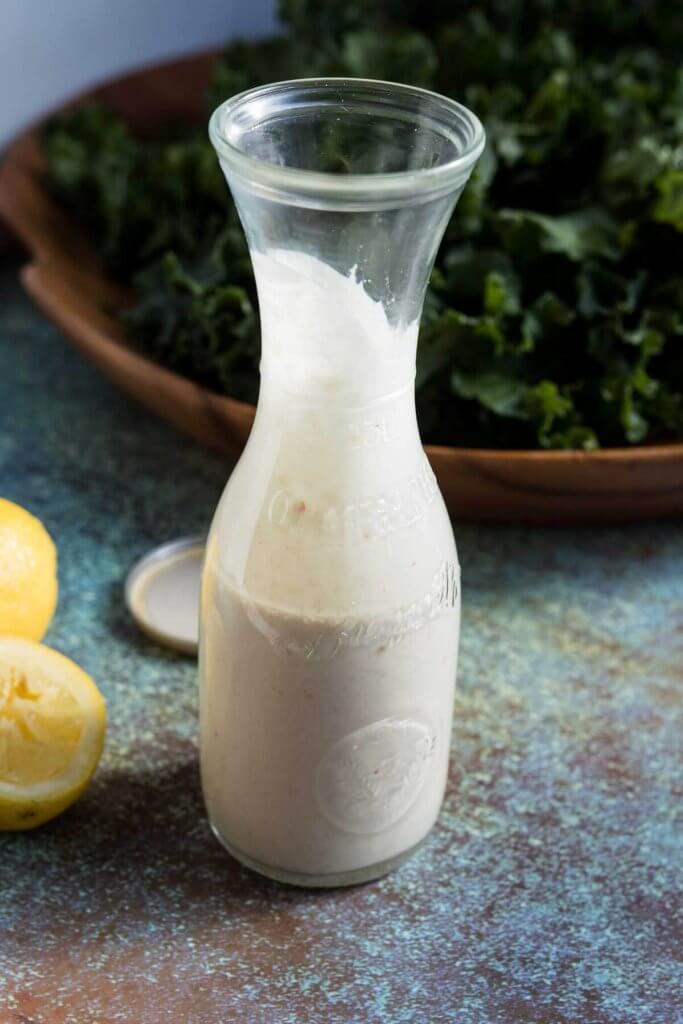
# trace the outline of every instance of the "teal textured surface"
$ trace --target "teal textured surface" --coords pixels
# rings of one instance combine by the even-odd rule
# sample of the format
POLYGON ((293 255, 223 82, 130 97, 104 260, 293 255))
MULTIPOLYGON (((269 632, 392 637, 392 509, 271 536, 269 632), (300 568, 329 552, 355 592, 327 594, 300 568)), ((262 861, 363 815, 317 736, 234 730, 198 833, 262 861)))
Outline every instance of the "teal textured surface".
POLYGON ((93 673, 108 701, 109 731, 102 763, 87 795, 62 818, 32 833, 0 835, 0 1024, 233 1024, 675 1024, 683 1020, 682 915, 683 847, 683 525, 675 523, 578 531, 456 528, 463 571, 463 631, 450 782, 443 815, 427 843, 400 871, 378 883, 343 891, 308 893, 261 880, 242 869, 223 852, 209 832, 201 803, 196 756, 196 670, 193 662, 148 642, 129 618, 122 599, 125 573, 141 554, 162 541, 205 530, 230 466, 149 416, 84 362, 30 304, 16 284, 16 267, 6 264, 0 275, 0 492, 41 516, 59 547, 60 603, 47 640, 93 673))

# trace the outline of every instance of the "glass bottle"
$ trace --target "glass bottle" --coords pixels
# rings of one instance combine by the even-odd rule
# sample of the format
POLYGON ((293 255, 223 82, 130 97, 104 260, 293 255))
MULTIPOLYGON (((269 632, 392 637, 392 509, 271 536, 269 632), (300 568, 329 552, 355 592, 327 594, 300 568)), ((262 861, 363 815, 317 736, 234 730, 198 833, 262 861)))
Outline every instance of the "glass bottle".
POLYGON ((434 258, 452 209, 484 145, 483 129, 474 115, 457 103, 421 89, 369 80, 311 79, 269 85, 240 94, 220 106, 211 118, 210 133, 243 223, 255 271, 262 329, 261 389, 252 433, 217 508, 209 536, 202 582, 200 644, 200 751, 203 791, 212 828, 225 847, 244 864, 272 878, 308 886, 346 885, 380 876, 399 864, 423 841, 438 815, 446 783, 460 616, 459 566, 448 513, 420 442, 413 395, 419 318, 434 258))

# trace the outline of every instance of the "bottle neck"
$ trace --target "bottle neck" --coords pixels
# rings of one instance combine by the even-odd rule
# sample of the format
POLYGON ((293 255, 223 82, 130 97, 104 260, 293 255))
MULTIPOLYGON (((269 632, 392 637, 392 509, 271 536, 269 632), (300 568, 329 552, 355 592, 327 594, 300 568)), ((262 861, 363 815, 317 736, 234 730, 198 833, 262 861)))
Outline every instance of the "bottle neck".
POLYGON ((398 390, 374 397, 336 393, 333 398, 313 392, 293 392, 285 387, 277 375, 266 373, 262 377, 254 432, 258 435, 269 434, 272 439, 279 437, 279 444, 307 451, 320 449, 330 453, 334 451, 342 458, 374 457, 382 452, 406 450, 420 444, 415 403, 414 378, 398 390))
POLYGON ((371 409, 377 403, 388 403, 407 394, 413 400, 418 323, 391 325, 382 302, 373 298, 354 274, 344 276, 329 265, 304 252, 278 249, 252 253, 258 290, 262 330, 262 401, 275 402, 277 395, 312 405, 318 404, 332 411, 371 409))

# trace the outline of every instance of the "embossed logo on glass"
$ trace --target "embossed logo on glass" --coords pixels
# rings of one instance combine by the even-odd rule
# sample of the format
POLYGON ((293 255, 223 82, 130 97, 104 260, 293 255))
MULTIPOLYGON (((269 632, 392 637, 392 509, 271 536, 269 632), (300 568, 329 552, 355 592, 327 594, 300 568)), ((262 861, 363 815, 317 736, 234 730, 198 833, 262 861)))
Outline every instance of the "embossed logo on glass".
POLYGON ((347 424, 347 437, 352 450, 369 449, 382 445, 391 443, 396 438, 395 425, 385 416, 379 415, 368 419, 353 420, 347 424))
MULTIPOLYGON (((406 635, 417 632, 433 621, 456 608, 458 603, 460 571, 457 563, 445 561, 434 575, 431 587, 423 597, 415 601, 370 618, 357 618, 350 616, 320 629, 318 634, 301 639, 288 631, 279 620, 273 621, 255 604, 245 601, 245 610, 252 624, 269 640, 275 651, 285 657, 300 657, 307 661, 331 660, 347 649, 391 647, 401 642, 406 635)), ((310 619, 306 623, 312 626, 316 620, 310 619)))
POLYGON ((427 776, 436 745, 436 736, 433 730, 422 722, 406 718, 391 718, 364 727, 339 740, 322 759, 317 769, 316 792, 320 808, 326 817, 341 829, 356 834, 371 834, 383 831, 397 823, 410 809, 417 797, 427 776))
POLYGON ((267 516, 270 523, 284 531, 299 531, 304 529, 318 532, 323 536, 341 543, 377 541, 409 529, 424 519, 438 492, 435 476, 427 459, 423 457, 414 474, 407 478, 402 487, 347 503, 313 504, 282 488, 275 490, 267 504, 267 516))

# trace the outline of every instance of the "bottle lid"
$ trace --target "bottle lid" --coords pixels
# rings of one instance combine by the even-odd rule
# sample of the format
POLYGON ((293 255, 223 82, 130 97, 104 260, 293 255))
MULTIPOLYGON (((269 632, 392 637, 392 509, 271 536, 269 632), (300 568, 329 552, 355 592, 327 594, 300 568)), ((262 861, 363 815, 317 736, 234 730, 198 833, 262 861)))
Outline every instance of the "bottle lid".
POLYGON ((127 607, 141 629, 158 642, 186 654, 196 654, 198 645, 199 599, 201 571, 205 547, 205 536, 190 536, 166 543, 148 553, 133 566, 126 579, 125 596, 127 607))

